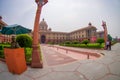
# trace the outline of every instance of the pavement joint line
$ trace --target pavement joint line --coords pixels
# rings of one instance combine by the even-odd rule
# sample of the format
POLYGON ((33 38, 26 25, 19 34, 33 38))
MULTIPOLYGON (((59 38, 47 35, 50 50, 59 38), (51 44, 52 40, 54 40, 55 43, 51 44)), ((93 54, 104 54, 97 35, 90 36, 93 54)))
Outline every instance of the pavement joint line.
POLYGON ((80 66, 82 65, 80 63, 75 69, 74 71, 77 71, 80 66))
POLYGON ((44 77, 45 76, 49 74, 50 73, 52 73, 52 71, 51 71, 47 73, 35 78, 35 79, 44 77))
POLYGON ((31 78, 34 80, 36 79, 31 76, 26 74, 24 74, 26 77, 31 78))
MULTIPOLYGON (((49 67, 53 68, 58 66, 58 67, 62 66, 60 67, 67 65, 77 62, 79 61, 72 61, 74 62, 70 62, 63 64, 50 66, 49 67)), ((80 64, 80 63, 79 62, 79 64, 80 64)))
POLYGON ((96 80, 101 80, 110 74, 111 73, 108 73, 106 74, 100 78, 96 80))
POLYGON ((108 64, 102 63, 104 62, 99 62, 95 61, 95 63, 101 64, 105 66, 109 66, 107 65, 111 64, 115 62, 112 62, 108 64))
POLYGON ((88 80, 84 75, 77 71, 74 71, 76 75, 77 75, 86 80, 88 80))
POLYGON ((107 73, 110 74, 111 74, 110 67, 109 69, 109 65, 107 65, 107 68, 109 72, 107 73))
POLYGON ((83 77, 85 80, 89 80, 84 74, 79 72, 80 71, 74 71, 76 72, 83 76, 83 77))

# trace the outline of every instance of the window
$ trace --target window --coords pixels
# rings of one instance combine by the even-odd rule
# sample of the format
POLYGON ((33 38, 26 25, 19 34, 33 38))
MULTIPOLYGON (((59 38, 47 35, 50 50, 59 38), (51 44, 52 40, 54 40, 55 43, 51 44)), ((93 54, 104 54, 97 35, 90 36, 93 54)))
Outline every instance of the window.
POLYGON ((81 36, 84 37, 84 35, 81 36))

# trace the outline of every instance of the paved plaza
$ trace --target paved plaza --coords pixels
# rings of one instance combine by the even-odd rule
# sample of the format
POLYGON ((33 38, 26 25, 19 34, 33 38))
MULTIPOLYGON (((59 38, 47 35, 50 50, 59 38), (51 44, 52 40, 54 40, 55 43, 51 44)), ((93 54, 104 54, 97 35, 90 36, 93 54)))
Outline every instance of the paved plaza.
POLYGON ((59 50, 57 51, 56 52, 49 48, 50 49, 46 50, 44 45, 41 46, 42 52, 43 52, 43 56, 44 68, 42 69, 37 68, 37 69, 29 67, 28 68, 23 74, 19 75, 9 73, 8 69, 7 68, 6 63, 2 62, 0 62, 0 80, 120 80, 120 43, 118 43, 113 46, 111 51, 105 50, 94 50, 79 48, 71 48, 73 49, 82 51, 95 52, 102 53, 105 55, 97 59, 89 59, 81 60, 73 58, 64 54, 59 54, 59 50), (52 57, 53 57, 53 59, 49 59, 52 57), (57 57, 55 60, 54 57, 57 57), (58 55, 56 55, 56 53, 58 54, 58 55))

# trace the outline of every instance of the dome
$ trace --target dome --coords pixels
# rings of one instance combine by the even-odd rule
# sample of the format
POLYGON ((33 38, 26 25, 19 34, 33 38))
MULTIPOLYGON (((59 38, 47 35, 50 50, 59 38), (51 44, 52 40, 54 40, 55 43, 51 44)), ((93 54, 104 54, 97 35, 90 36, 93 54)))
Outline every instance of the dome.
POLYGON ((88 28, 87 26, 88 30, 90 28, 95 28, 96 30, 96 27, 91 24, 93 23, 89 22, 88 24, 88 28))
POLYGON ((44 26, 48 27, 47 22, 46 24, 46 20, 45 22, 44 19, 40 22, 40 26, 44 26))
POLYGON ((40 29, 45 30, 47 30, 48 26, 46 22, 45 20, 44 22, 44 18, 40 23, 40 29))

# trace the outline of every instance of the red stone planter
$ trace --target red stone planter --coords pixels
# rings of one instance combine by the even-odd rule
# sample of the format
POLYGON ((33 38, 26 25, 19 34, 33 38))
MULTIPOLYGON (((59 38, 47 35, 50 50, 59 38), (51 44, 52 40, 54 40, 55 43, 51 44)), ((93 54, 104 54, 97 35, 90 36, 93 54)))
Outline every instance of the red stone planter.
POLYGON ((6 63, 8 67, 9 72, 16 74, 20 74, 26 70, 27 68, 25 59, 24 48, 18 48, 12 49, 8 48, 4 48, 4 51, 6 63))

